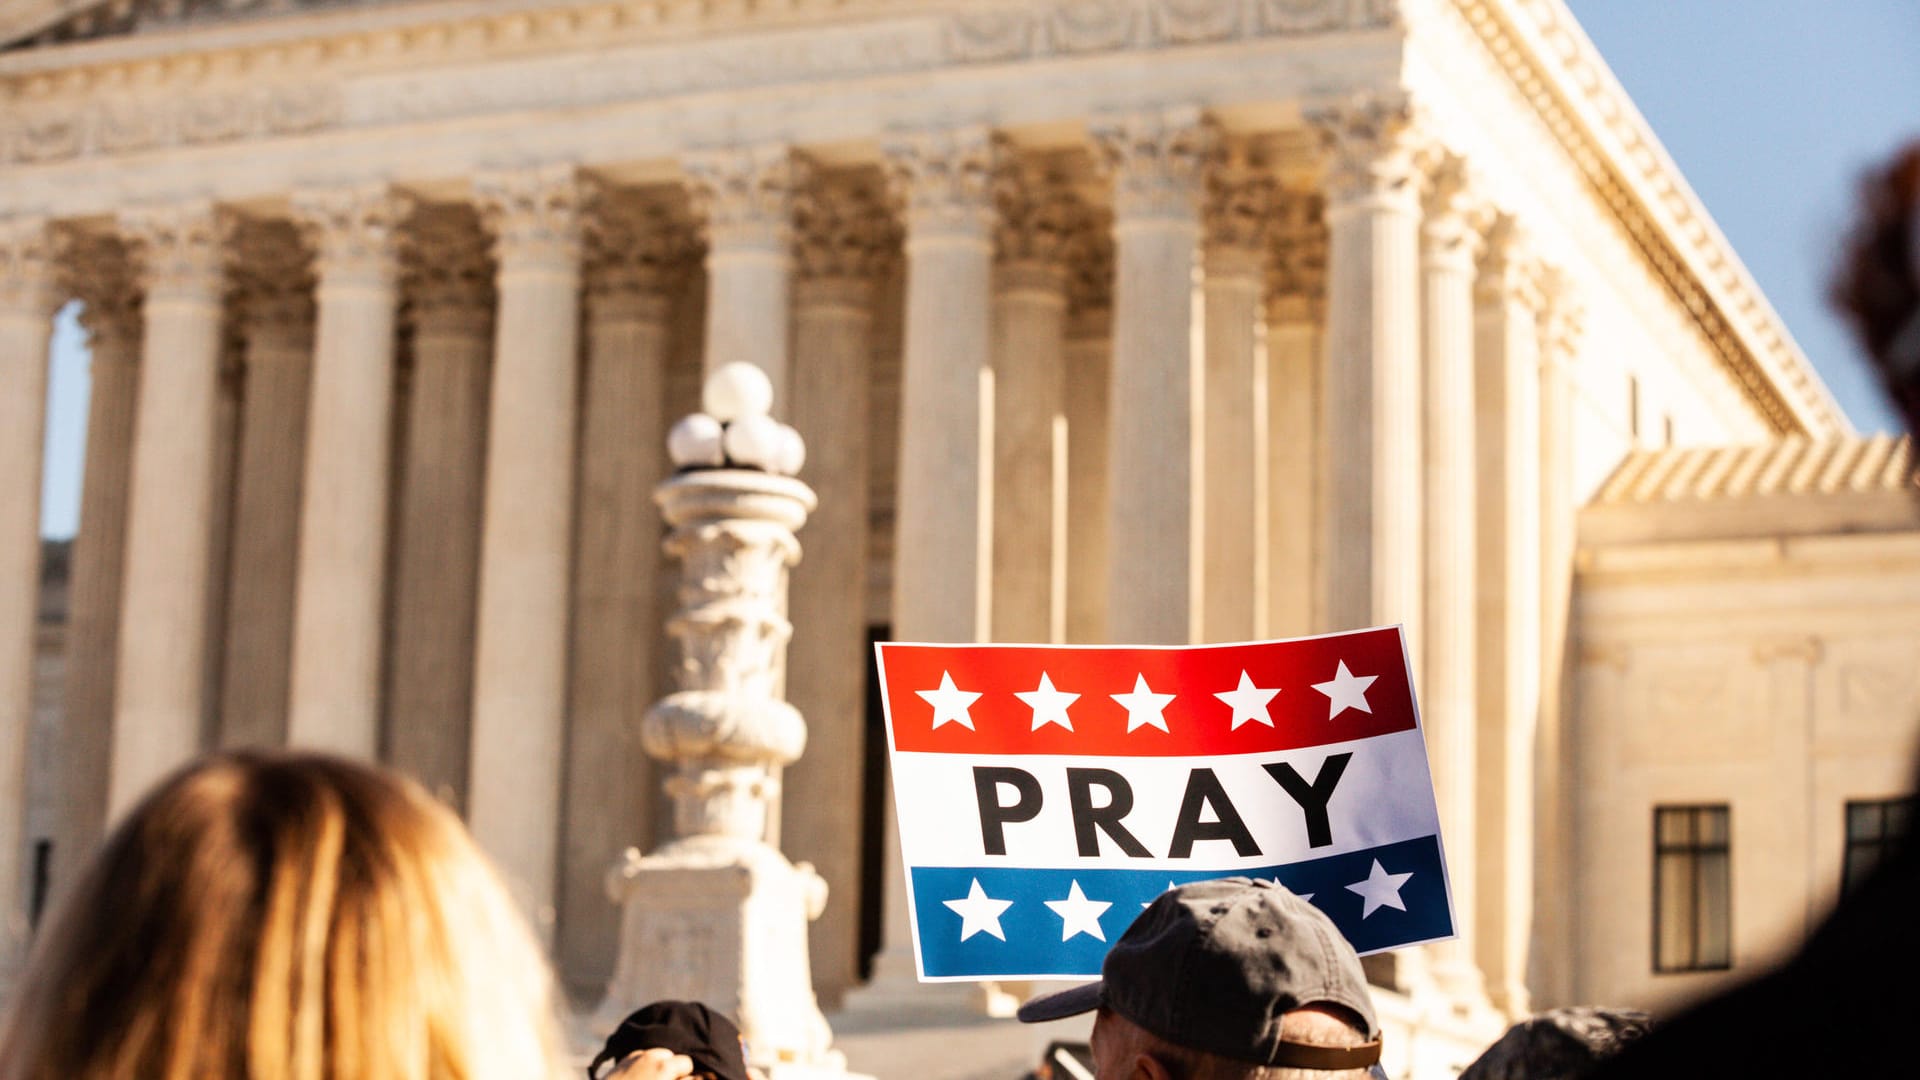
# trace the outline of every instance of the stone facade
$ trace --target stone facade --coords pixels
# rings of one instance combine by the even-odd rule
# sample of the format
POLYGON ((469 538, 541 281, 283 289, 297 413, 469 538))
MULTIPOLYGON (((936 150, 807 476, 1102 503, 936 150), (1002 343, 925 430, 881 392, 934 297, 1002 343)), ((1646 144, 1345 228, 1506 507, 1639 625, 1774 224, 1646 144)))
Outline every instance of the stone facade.
MULTIPOLYGON (((606 868, 665 834, 658 778, 639 750, 639 712, 670 684, 656 483, 666 419, 689 412, 703 373, 737 359, 763 368, 814 455, 802 477, 822 496, 788 600, 794 648, 777 676, 811 730, 766 833, 831 888, 811 941, 820 1000, 898 1001, 906 929, 862 681, 870 631, 929 640, 1211 641, 1404 622, 1414 647, 1463 928, 1461 941, 1382 968, 1400 1071, 1431 1072, 1507 1014, 1592 993, 1666 1000, 1665 982, 1586 962, 1635 928, 1580 872, 1606 800, 1589 791, 1591 650, 1622 572, 1589 504, 1636 446, 1842 439, 1846 421, 1558 0, 1101 0, 951 4, 927 0, 572 0, 89 4, 35 0, 0 19, 0 358, 6 433, 35 431, 51 305, 85 300, 97 391, 73 590, 53 881, 154 777, 210 745, 288 742, 380 758, 412 771, 463 813, 550 939, 568 987, 590 1004, 612 976, 620 923, 603 890, 606 868)), ((37 453, 1 456, 0 766, 25 761, 37 453)), ((1828 570, 1786 558, 1779 611, 1828 570)), ((27 879, 7 864, 0 895, 23 898, 27 879)), ((21 797, 21 768, 3 768, 0 797, 21 797)))

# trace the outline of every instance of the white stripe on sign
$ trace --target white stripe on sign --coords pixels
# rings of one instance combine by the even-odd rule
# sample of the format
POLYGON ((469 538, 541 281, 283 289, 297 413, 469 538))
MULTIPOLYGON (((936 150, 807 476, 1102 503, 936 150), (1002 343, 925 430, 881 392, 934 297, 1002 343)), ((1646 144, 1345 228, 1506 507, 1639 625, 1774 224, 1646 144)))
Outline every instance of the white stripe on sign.
POLYGON ((906 866, 992 866, 1039 868, 1096 865, 1125 869, 1230 870, 1325 857, 1438 833, 1437 815, 1431 797, 1408 798, 1430 784, 1421 732, 1409 731, 1279 753, 1208 757, 1115 757, 991 756, 898 752, 892 756, 896 789, 914 796, 896 801, 906 866))

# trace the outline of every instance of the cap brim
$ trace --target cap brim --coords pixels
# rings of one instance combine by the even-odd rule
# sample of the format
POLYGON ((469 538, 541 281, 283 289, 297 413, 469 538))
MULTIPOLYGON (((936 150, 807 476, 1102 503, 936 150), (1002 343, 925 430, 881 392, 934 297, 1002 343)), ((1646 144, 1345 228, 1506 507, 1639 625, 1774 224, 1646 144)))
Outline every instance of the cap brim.
POLYGON ((1104 980, 1083 985, 1032 999, 1021 1006, 1016 1014, 1018 1020, 1025 1023, 1037 1023, 1058 1020, 1090 1012, 1102 1006, 1104 1002, 1104 980))

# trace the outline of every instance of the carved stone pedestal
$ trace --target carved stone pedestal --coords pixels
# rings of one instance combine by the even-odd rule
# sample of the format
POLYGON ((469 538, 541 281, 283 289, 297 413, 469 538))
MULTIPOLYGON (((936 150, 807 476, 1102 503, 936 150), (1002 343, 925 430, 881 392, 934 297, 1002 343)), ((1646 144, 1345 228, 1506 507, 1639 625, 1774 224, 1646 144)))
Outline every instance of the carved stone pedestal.
POLYGON ((827 885, 809 864, 794 865, 767 841, 770 812, 780 796, 780 768, 798 759, 806 743, 806 722, 779 695, 777 675, 792 628, 784 615, 789 567, 800 557, 794 534, 816 504, 812 491, 797 480, 752 468, 690 468, 660 486, 655 495, 672 530, 665 549, 681 563, 679 602, 667 628, 682 646, 677 690, 657 703, 643 719, 641 734, 646 753, 671 767, 665 789, 674 802, 673 840, 645 857, 634 850, 609 876, 609 894, 623 909, 621 953, 599 1023, 607 1031, 632 1009, 660 999, 698 1000, 738 1020, 753 1063, 775 1080, 846 1075, 844 1057, 831 1049, 831 1033, 812 992, 807 927, 827 903, 827 885))

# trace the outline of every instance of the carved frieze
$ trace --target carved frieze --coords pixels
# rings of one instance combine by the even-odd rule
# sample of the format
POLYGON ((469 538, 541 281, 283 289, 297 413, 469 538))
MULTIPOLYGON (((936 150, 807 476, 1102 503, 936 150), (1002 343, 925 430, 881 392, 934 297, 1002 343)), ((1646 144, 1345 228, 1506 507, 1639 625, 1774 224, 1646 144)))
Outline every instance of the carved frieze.
POLYGON ((1207 248, 1258 254, 1262 250, 1281 198, 1277 179, 1247 139, 1222 139, 1215 148, 1205 175, 1206 187, 1202 221, 1207 248))
POLYGON ((752 147, 697 151, 682 158, 695 215, 705 226, 710 250, 741 248, 785 249, 791 236, 792 192, 805 183, 809 165, 784 145, 770 144, 752 147))

